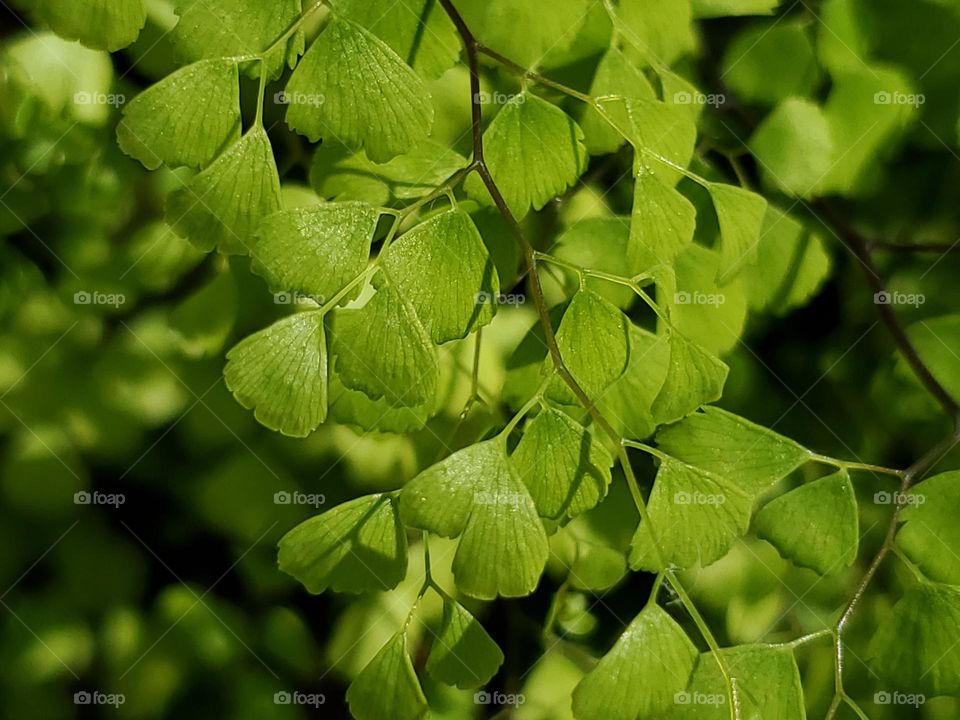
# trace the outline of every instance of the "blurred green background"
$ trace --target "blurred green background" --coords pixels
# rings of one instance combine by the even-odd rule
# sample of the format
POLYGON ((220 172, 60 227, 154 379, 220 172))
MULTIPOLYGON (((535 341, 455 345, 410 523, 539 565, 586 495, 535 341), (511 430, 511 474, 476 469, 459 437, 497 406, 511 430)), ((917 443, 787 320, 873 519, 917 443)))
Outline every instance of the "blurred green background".
MULTIPOLYGON (((416 546, 408 579, 392 592, 362 597, 312 596, 276 569, 276 544, 282 534, 310 515, 358 494, 397 488, 450 447, 467 445, 498 420, 481 412, 456 424, 468 391, 472 344, 454 347, 445 359, 448 389, 442 412, 422 431, 406 435, 364 433, 332 422, 300 442, 268 432, 232 399, 221 379, 224 349, 285 312, 243 260, 206 257, 162 224, 163 197, 184 178, 169 170, 150 173, 118 151, 113 136, 122 103, 174 66, 165 33, 175 20, 168 3, 149 2, 149 22, 137 43, 111 56, 64 41, 32 23, 26 1, 0 9, 0 656, 0 710, 5 718, 272 718, 345 717, 344 687, 404 619, 418 584, 416 546), (77 692, 124 695, 118 707, 77 704, 77 692), (314 706, 274 701, 277 692, 325 698, 314 706)), ((957 201, 960 13, 950 2, 786 2, 777 17, 698 22, 699 53, 678 67, 706 93, 727 93, 729 100, 704 116, 701 152, 704 172, 735 157, 749 176, 769 181, 740 143, 787 97, 825 98, 848 50, 895 71, 926 99, 909 122, 881 138, 874 151, 882 161, 853 192, 840 192, 842 213, 876 237, 902 242, 954 242, 960 223, 957 201)), ((897 356, 857 262, 832 233, 812 219, 806 202, 781 205, 812 225, 824 247, 824 267, 809 296, 766 315, 728 306, 731 340, 704 319, 701 334, 733 368, 721 405, 828 455, 904 468, 948 432, 950 423, 897 356)), ((593 656, 604 652, 645 600, 651 578, 632 574, 604 593, 567 592, 557 602, 562 637, 542 638, 541 628, 565 572, 558 561, 531 598, 472 605, 508 658, 492 687, 526 695, 515 718, 568 718, 570 692, 593 656)), ((862 564, 826 579, 789 565, 768 544, 748 539, 723 560, 687 580, 722 644, 790 639, 830 621, 863 574, 862 564)), ((960 272, 952 255, 879 254, 892 288, 925 294, 922 306, 897 308, 945 384, 960 385, 960 322, 953 322, 960 272)), ((877 719, 919 717, 945 720, 960 716, 957 700, 937 698, 916 709, 872 704, 877 687, 861 658, 872 631, 909 581, 902 566, 887 563, 851 629, 847 688, 877 719)), ((528 223, 540 239, 586 215, 630 213, 631 191, 613 185, 631 165, 628 154, 595 159, 582 187, 528 223)), ((497 397, 512 354, 534 319, 529 307, 506 307, 486 336, 480 384, 497 397)), ((281 108, 268 105, 268 123, 290 204, 315 197, 309 187, 311 148, 282 125, 281 108)), ((433 83, 439 140, 468 152, 468 80, 461 66, 433 83)), ((585 519, 578 531, 625 549, 637 520, 617 479, 609 500, 585 519)), ((586 90, 604 42, 601 21, 590 15, 578 53, 558 58, 545 71, 586 90)), ((811 716, 822 716, 833 692, 832 653, 822 642, 798 652, 811 716)), ((858 475, 864 558, 881 543, 889 509, 870 502, 873 492, 894 489, 889 479, 858 475)), ((505 290, 516 277, 516 258, 497 219, 478 210, 476 218, 496 254, 505 290)), ((424 680, 437 717, 462 718, 480 712, 469 695, 424 680)), ((516 91, 515 78, 490 71, 490 89, 516 91)), ((447 586, 452 544, 433 550, 447 586)), ((422 663, 429 633, 416 627, 414 659, 422 663)), ((955 468, 959 453, 952 452, 934 470, 955 468)), ((638 456, 638 470, 648 483, 654 470, 638 456)), ((435 622, 440 608, 428 604, 422 619, 435 622)), ((547 287, 559 302, 561 281, 547 287)))

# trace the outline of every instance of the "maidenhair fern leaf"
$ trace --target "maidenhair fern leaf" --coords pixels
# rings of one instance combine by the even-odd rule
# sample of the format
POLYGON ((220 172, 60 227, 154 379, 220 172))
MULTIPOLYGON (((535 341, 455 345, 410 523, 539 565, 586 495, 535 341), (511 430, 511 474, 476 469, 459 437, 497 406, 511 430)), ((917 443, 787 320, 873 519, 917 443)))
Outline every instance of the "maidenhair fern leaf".
POLYGON ((670 356, 666 377, 652 407, 653 416, 658 424, 673 422, 720 398, 729 369, 721 360, 681 334, 675 331, 669 333, 670 356))
POLYGON ((408 151, 425 140, 432 127, 434 113, 429 94, 422 80, 388 45, 363 27, 344 19, 334 19, 302 59, 287 84, 286 95, 289 105, 286 117, 288 126, 315 142, 321 138, 340 141, 355 148, 364 148, 368 157, 375 162, 385 162, 408 151))
POLYGON ((632 621, 612 648, 580 682, 573 693, 573 712, 576 720, 630 720, 656 716, 670 708, 675 700, 675 696, 686 688, 698 657, 696 649, 681 627, 658 605, 648 605, 632 621))
POLYGON ((613 461, 608 451, 593 434, 565 413, 548 406, 526 425, 523 435, 512 457, 513 463, 531 495, 541 516, 555 520, 565 517, 572 518, 595 506, 606 494, 611 479, 610 470, 613 461))
POLYGON ((636 178, 628 255, 629 266, 644 269, 659 264, 671 264, 675 257, 692 242, 696 224, 696 210, 689 200, 674 188, 663 183, 652 170, 642 164, 636 178))
POLYGON ((839 472, 799 487, 771 501, 754 517, 753 526, 758 536, 772 543, 782 555, 800 566, 810 568, 823 575, 837 572, 849 566, 856 560, 859 541, 859 527, 858 510, 854 489, 846 472, 839 472))
POLYGON ((226 147, 239 139, 241 122, 237 65, 234 61, 219 59, 196 62, 176 71, 142 93, 124 108, 124 118, 116 129, 120 148, 150 169, 155 169, 161 165, 176 166, 204 167, 226 147))
MULTIPOLYGON (((623 374, 627 366, 629 355, 628 329, 630 322, 620 310, 592 290, 584 289, 576 294, 567 308, 557 333, 557 343, 566 366, 589 397, 600 398, 608 386, 623 374)), ((554 400, 567 404, 578 404, 578 400, 566 384, 558 377, 548 387, 548 395, 554 400)), ((545 366, 547 371, 552 371, 552 359, 548 357, 545 366)))
POLYGON ((336 355, 336 371, 346 387, 364 392, 372 399, 385 398, 390 406, 416 407, 433 398, 438 380, 438 362, 436 349, 409 303, 389 281, 383 281, 371 299, 363 307, 336 310, 331 330, 332 347, 336 355))
POLYGON ((663 451, 689 464, 721 476, 736 476, 740 485, 755 498, 810 459, 810 452, 792 440, 734 414, 716 407, 706 407, 702 413, 693 414, 681 422, 662 429, 657 435, 657 443, 663 451))
POLYGON ((327 412, 328 357, 325 336, 324 313, 314 310, 293 314, 246 338, 228 352, 224 375, 226 384, 243 406, 254 410, 258 421, 270 428, 295 437, 305 437, 325 420, 327 412))
POLYGON ((253 247, 255 232, 262 218, 280 209, 280 188, 278 174, 270 141, 262 127, 255 126, 229 148, 206 169, 167 197, 166 220, 176 231, 204 250, 216 248, 225 254, 248 254, 253 247))
POLYGON ((461 536, 453 564, 457 587, 468 595, 483 599, 492 599, 497 596, 515 597, 529 594, 536 587, 547 559, 548 549, 546 534, 533 500, 507 457, 505 443, 500 439, 492 439, 460 450, 439 463, 426 469, 404 487, 400 496, 401 516, 405 524, 447 537, 461 536))
POLYGON ((428 715, 429 707, 407 651, 405 633, 396 633, 353 681, 347 691, 347 700, 351 713, 356 720, 420 720, 428 715))
MULTIPOLYGON (((268 3, 257 0, 175 0, 176 11, 180 18, 172 32, 176 52, 188 61, 228 57, 252 58, 270 49, 301 15, 301 0, 278 0, 268 3)), ((276 47, 270 54, 266 64, 268 76, 274 76, 282 68, 288 53, 295 58, 303 49, 303 35, 295 32, 290 39, 276 47)), ((257 77, 260 72, 260 62, 251 63, 251 70, 257 77)))
POLYGON ((452 209, 435 216, 415 227, 396 240, 385 253, 382 266, 400 295, 410 303, 435 345, 464 337, 473 330, 490 322, 493 317, 500 287, 496 269, 479 233, 469 215, 460 210, 452 209), (427 283, 424 278, 443 278, 442 283, 427 283))
POLYGON ((762 196, 736 186, 718 183, 709 183, 707 187, 713 201, 719 222, 721 238, 720 243, 721 262, 718 271, 718 282, 722 285, 732 279, 744 265, 755 261, 767 202, 762 196))
POLYGON ((630 559, 631 567, 656 572, 672 565, 687 569, 696 565, 707 566, 722 557, 747 530, 752 504, 752 497, 741 488, 735 476, 725 477, 713 474, 667 456, 662 459, 647 505, 650 524, 641 521, 633 540, 630 559))
POLYGON ((435 636, 425 668, 432 676, 448 685, 454 685, 462 689, 472 689, 486 684, 496 673, 504 659, 503 653, 476 618, 454 600, 445 597, 443 605, 443 615, 439 633, 435 636))
MULTIPOLYGON (((583 142, 583 132, 572 119, 558 107, 529 92, 525 92, 512 99, 496 116, 484 134, 485 158, 491 174, 511 211, 519 219, 525 216, 531 208, 538 210, 575 183, 586 167, 588 157, 583 142)), ((465 186, 472 196, 481 199, 490 198, 477 175, 471 175, 465 186)))
POLYGON ((147 19, 146 3, 142 0, 38 0, 35 9, 39 17, 55 32, 62 37, 77 40, 88 47, 100 50, 115 51, 125 47, 136 40, 147 19))
POLYGON ((266 217, 259 226, 252 254, 254 271, 263 276, 272 292, 297 292, 306 294, 319 303, 330 301, 334 295, 362 272, 368 263, 371 243, 379 216, 378 211, 364 202, 344 202, 281 211, 266 217))
POLYGON ((395 502, 384 495, 370 495, 360 497, 337 506, 300 524, 284 535, 279 544, 279 568, 297 579, 312 593, 319 594, 330 588, 338 592, 359 592, 394 588, 403 578, 407 568, 407 546, 406 533, 400 523, 395 502))

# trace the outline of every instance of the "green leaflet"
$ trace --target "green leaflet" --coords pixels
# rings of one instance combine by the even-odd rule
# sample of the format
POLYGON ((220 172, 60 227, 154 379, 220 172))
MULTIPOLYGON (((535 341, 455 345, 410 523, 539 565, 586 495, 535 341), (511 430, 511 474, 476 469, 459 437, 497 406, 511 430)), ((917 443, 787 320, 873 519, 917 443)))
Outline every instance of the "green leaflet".
POLYGON ((309 294, 319 305, 327 302, 351 281, 363 272, 368 263, 372 238, 379 218, 378 211, 365 203, 346 202, 280 211, 265 218, 259 225, 256 242, 252 251, 252 269, 264 278, 273 293, 294 292, 309 294))
POLYGON ((300 581, 310 593, 319 594, 330 588, 337 592, 357 593, 372 590, 386 590, 395 587, 403 578, 407 569, 407 543, 405 531, 400 523, 395 502, 384 495, 366 495, 339 505, 296 526, 280 539, 278 560, 280 569, 300 581))
POLYGON ((375 162, 385 162, 396 156, 407 152, 426 139, 432 127, 434 112, 429 93, 420 77, 385 43, 363 27, 345 19, 334 19, 303 57, 287 84, 285 97, 289 105, 286 116, 287 125, 316 143, 321 138, 340 141, 354 148, 364 148, 368 157, 375 162))
POLYGON ((871 53, 871 39, 867 31, 869 19, 864 11, 866 7, 857 0, 828 0, 823 5, 820 16, 821 24, 816 40, 818 57, 820 61, 831 74, 841 74, 847 70, 859 70, 871 53))
POLYGON ((633 46, 637 47, 648 64, 669 66, 683 55, 693 50, 695 42, 691 20, 691 0, 673 0, 669 3, 658 0, 623 0, 619 5, 617 13, 618 21, 617 27, 633 46))
POLYGON ((855 492, 846 471, 842 471, 801 486, 771 501, 758 512, 753 521, 753 528, 757 535, 773 544, 782 556, 803 567, 810 568, 822 575, 833 573, 850 566, 856 559, 859 542, 859 518, 855 492))
POLYGON ((907 333, 922 359, 930 369, 933 375, 954 398, 960 396, 960 361, 955 350, 960 340, 960 313, 921 320, 908 328, 907 333))
POLYGON ((437 410, 437 398, 432 398, 419 405, 411 407, 394 406, 384 397, 374 400, 361 391, 346 388, 340 380, 335 371, 330 373, 329 396, 329 417, 334 422, 353 426, 365 431, 374 431, 400 433, 412 432, 423 428, 428 420, 437 410))
POLYGON ((675 185, 682 175, 678 168, 687 168, 693 156, 697 135, 696 124, 683 105, 669 104, 654 100, 632 100, 628 99, 626 103, 629 125, 626 129, 633 145, 637 148, 637 166, 647 165, 658 178, 669 185, 675 185))
POLYGON ((170 326, 185 354, 192 359, 219 355, 233 328, 237 318, 238 306, 237 282, 231 272, 227 271, 218 274, 209 282, 177 305, 170 314, 170 326))
POLYGON ((415 407, 434 397, 438 380, 438 362, 436 348, 430 343, 430 337, 407 300, 388 279, 381 279, 375 295, 362 307, 335 310, 331 330, 332 347, 337 357, 336 370, 344 385, 351 389, 362 391, 372 399, 385 398, 390 406, 415 407))
POLYGON ((124 117, 117 129, 117 139, 122 150, 152 171, 162 164, 170 166, 204 167, 220 153, 223 148, 236 142, 240 135, 241 122, 237 63, 224 59, 199 61, 176 71, 143 92, 124 108, 124 117))
POLYGON ((653 536, 647 523, 641 522, 634 537, 629 561, 633 568, 656 572, 671 564, 686 569, 698 564, 705 567, 726 554, 738 538, 747 532, 753 498, 738 484, 736 475, 729 477, 717 475, 667 456, 662 459, 647 505, 653 536))
POLYGON ((908 590, 882 622, 871 642, 869 652, 871 669, 893 690, 918 692, 930 696, 960 694, 960 646, 956 638, 956 629, 960 624, 960 587, 919 582, 908 590))
POLYGON ((814 91, 819 78, 814 48, 806 23, 790 20, 771 24, 749 25, 729 45, 723 59, 723 79, 740 99, 752 103, 772 105, 787 99, 807 97, 814 91))
POLYGON ((729 16, 754 15, 769 15, 774 13, 780 4, 782 0, 691 0, 693 14, 694 18, 709 18, 729 16))
MULTIPOLYGON (((798 666, 791 650, 763 645, 741 645, 720 651, 732 676, 736 680, 741 706, 741 717, 748 720, 806 720, 804 698, 798 666)), ((686 691, 677 695, 672 711, 665 715, 665 720, 728 720, 731 716, 726 683, 722 675, 716 658, 708 651, 699 656, 696 669, 686 691)))
POLYGON ((144 0, 38 0, 35 10, 39 17, 59 35, 67 39, 76 40, 91 48, 113 52, 129 45, 136 40, 146 21, 147 14, 144 0))
POLYGON ((868 192, 872 186, 871 179, 886 154, 891 153, 920 112, 915 88, 909 79, 898 68, 877 66, 865 67, 861 61, 857 66, 834 75, 832 88, 824 108, 829 123, 834 145, 840 154, 819 187, 819 195, 834 193, 849 197, 856 197, 868 192))
POLYGON ((491 439, 465 448, 423 471, 404 487, 400 495, 401 517, 406 525, 430 531, 445 537, 461 536, 453 564, 457 587, 470 596, 482 599, 492 599, 497 596, 514 597, 530 594, 537 585, 548 555, 547 538, 533 501, 508 459, 503 439, 491 439))
POLYGON ((830 273, 832 263, 821 236, 812 232, 786 213, 772 205, 768 205, 757 251, 758 257, 757 262, 744 268, 741 276, 746 289, 749 306, 753 310, 763 310, 780 315, 807 302, 817 291, 830 273))
POLYGON ((514 0, 460 0, 457 5, 474 34, 487 45, 527 67, 535 67, 543 64, 550 54, 561 53, 570 46, 577 37, 590 9, 589 0, 552 0, 549 12, 543 12, 543 7, 534 2, 518 2, 514 0))
POLYGON ((351 715, 357 720, 417 720, 428 716, 429 708, 406 648, 406 637, 404 633, 396 633, 353 681, 346 692, 351 715))
POLYGON ((815 194, 820 183, 828 174, 835 158, 834 147, 828 120, 820 106, 812 102, 796 98, 788 98, 774 109, 763 121, 750 139, 749 144, 763 171, 766 182, 789 195, 808 198, 815 194))
POLYGON ((294 437, 305 437, 325 420, 327 413, 328 354, 325 340, 324 313, 313 310, 293 314, 244 339, 228 352, 224 375, 226 384, 241 405, 254 410, 257 420, 267 427, 294 437))
MULTIPOLYGON (((257 55, 267 50, 301 15, 301 0, 279 0, 266 4, 257 0, 175 0, 176 11, 180 18, 172 33, 177 53, 188 61, 217 58, 257 55)), ((278 75, 288 55, 292 61, 303 50, 303 33, 296 33, 266 59, 267 75, 271 77, 278 75)), ((255 77, 260 75, 260 62, 251 64, 250 70, 255 77)))
POLYGON ((675 695, 685 689, 693 671, 698 655, 695 647, 679 625, 658 605, 648 605, 630 623, 613 647, 579 683, 573 693, 573 709, 576 720, 634 720, 653 716, 667 710, 674 702, 675 695))
MULTIPOLYGON (((603 396, 604 392, 626 369, 629 356, 628 333, 629 321, 622 312, 598 294, 585 288, 575 295, 566 310, 557 332, 557 344, 568 369, 588 396, 595 401, 603 396)), ((578 404, 579 402, 567 385, 558 376, 548 385, 547 396, 555 401, 566 404, 578 404)), ((545 371, 552 371, 552 360, 548 355, 544 365, 545 371)))
POLYGON ((636 178, 627 258, 630 268, 645 269, 658 264, 670 264, 692 242, 696 225, 696 211, 692 203, 672 186, 664 184, 652 170, 645 165, 641 165, 636 178))
POLYGON ((400 295, 412 306, 434 343, 439 344, 462 338, 492 320, 500 288, 497 272, 480 235, 469 215, 459 209, 452 209, 434 216, 405 233, 388 248, 383 259, 383 269, 400 295), (440 284, 426 283, 424 278, 444 278, 440 284))
POLYGON ((461 50, 461 42, 455 28, 439 3, 434 0, 413 0, 409 2, 395 2, 391 0, 339 0, 332 4, 347 18, 364 27, 382 40, 416 72, 428 79, 438 78, 457 61, 461 50))
POLYGON ((896 536, 896 543, 927 577, 940 582, 960 585, 960 528, 956 520, 956 510, 960 505, 960 471, 950 471, 928 478, 911 489, 905 506, 900 515, 903 524, 896 536))
POLYGON ((752 497, 757 497, 809 459, 809 451, 786 437, 719 408, 707 406, 703 412, 692 415, 681 422, 661 430, 656 437, 658 447, 664 452, 684 462, 719 476, 736 478, 737 484, 752 497))
POLYGON ((566 414, 551 407, 545 407, 537 416, 527 423, 522 437, 511 459, 520 477, 527 487, 541 517, 557 520, 575 517, 598 504, 605 496, 611 479, 610 470, 613 460, 606 448, 585 428, 566 414))
POLYGON ((720 398, 729 369, 722 361, 678 332, 672 331, 668 335, 670 355, 665 379, 652 405, 652 415, 657 425, 677 421, 701 407, 720 398))
MULTIPOLYGON (((642 100, 655 100, 655 92, 645 74, 617 48, 612 46, 604 55, 597 67, 589 93, 594 97, 613 95, 642 100)), ((628 120, 625 103, 620 102, 606 104, 606 109, 616 126, 614 127, 593 108, 586 105, 581 123, 585 138, 585 145, 591 155, 600 155, 615 152, 625 141, 623 135, 615 127, 628 127, 628 120)))
MULTIPOLYGON (((529 92, 524 92, 514 98, 500 110, 484 133, 485 158, 491 174, 511 211, 519 221, 532 209, 538 210, 575 183, 586 167, 588 158, 583 142, 583 132, 575 122, 558 107, 529 92)), ((489 201, 489 196, 479 177, 475 174, 468 177, 465 187, 472 197, 489 201)))
POLYGON ((262 218, 280 209, 280 190, 278 173, 269 139, 264 129, 259 125, 252 128, 202 172, 168 196, 165 218, 177 233, 186 237, 198 247, 205 250, 217 249, 224 254, 248 254, 254 243, 254 234, 262 218))
POLYGON ((428 140, 413 148, 409 153, 400 155, 383 164, 374 163, 362 152, 353 153, 346 148, 324 143, 315 152, 310 171, 310 181, 320 195, 337 200, 360 200, 373 205, 386 206, 397 200, 414 200, 427 195, 446 182, 453 174, 467 165, 467 161, 462 155, 433 140, 428 140))
POLYGON ((426 665, 427 672, 443 683, 465 689, 472 689, 485 685, 496 673, 504 659, 503 653, 476 618, 458 603, 450 598, 444 598, 442 620, 439 633, 435 636, 426 665))
POLYGON ((611 423, 627 438, 640 439, 650 436, 657 427, 652 412, 653 405, 664 384, 668 371, 671 353, 669 338, 665 335, 656 335, 631 324, 628 329, 630 351, 628 365, 622 376, 613 382, 598 402, 598 406, 611 423))
POLYGON ((623 552, 604 543, 580 537, 582 525, 578 526, 575 521, 551 536, 551 549, 553 557, 559 560, 566 572, 567 581, 573 588, 586 591, 599 592, 610 589, 624 577, 628 570, 625 556, 623 552), (572 530, 569 535, 564 535, 565 531, 572 530))
POLYGON ((747 299, 744 289, 744 284, 739 277, 722 287, 717 286, 716 275, 720 260, 718 252, 697 243, 691 243, 674 261, 676 288, 672 296, 666 295, 663 304, 668 306, 673 327, 709 352, 719 354, 727 353, 739 344, 747 319, 747 299))
POLYGON ((162 293, 172 288, 180 277, 198 264, 204 257, 204 253, 183 238, 175 234, 170 227, 160 220, 147 225, 133 237, 124 260, 141 283, 152 292, 162 293))
MULTIPOLYGON (((624 258, 627 252, 630 228, 629 218, 620 217, 590 217, 579 221, 564 231, 557 240, 551 254, 577 266, 617 274, 628 275, 633 274, 635 268, 631 265, 624 269, 624 258)), ((631 288, 613 284, 596 278, 586 277, 584 281, 585 286, 621 309, 629 307, 637 296, 631 288)), ((570 286, 579 281, 574 273, 569 273, 570 286)), ((549 274, 542 279, 545 285, 552 279, 549 274)))
POLYGON ((720 262, 717 279, 719 285, 724 285, 735 277, 745 265, 755 262, 762 224, 767 206, 766 199, 757 194, 736 186, 717 183, 708 183, 707 187, 715 208, 720 228, 720 262))

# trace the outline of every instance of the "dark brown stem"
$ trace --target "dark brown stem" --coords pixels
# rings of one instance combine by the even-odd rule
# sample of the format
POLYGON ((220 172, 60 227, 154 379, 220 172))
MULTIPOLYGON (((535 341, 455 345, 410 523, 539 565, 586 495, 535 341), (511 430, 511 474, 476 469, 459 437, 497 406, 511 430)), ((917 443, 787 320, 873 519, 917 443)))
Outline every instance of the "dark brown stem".
MULTIPOLYGON (((953 420, 960 418, 960 405, 933 375, 908 336, 904 327, 891 305, 879 303, 877 307, 900 352, 918 378, 953 420)), ((862 234, 839 217, 827 203, 821 202, 818 206, 819 211, 830 223, 840 238, 854 254, 864 268, 867 279, 875 294, 887 293, 887 287, 876 265, 870 247, 870 243, 862 234)))
POLYGON ((881 241, 869 241, 868 249, 874 249, 895 252, 925 252, 943 254, 956 251, 960 251, 960 242, 952 243, 922 243, 910 244, 881 241))
POLYGON ((522 250, 535 307, 543 329, 546 344, 557 373, 574 394, 593 419, 616 444, 621 444, 619 435, 597 408, 566 366, 560 352, 537 270, 537 260, 534 250, 504 198, 484 160, 482 116, 478 54, 482 51, 509 66, 530 75, 518 65, 482 46, 476 39, 451 0, 440 0, 441 5, 457 29, 465 48, 470 76, 474 167, 498 210, 512 230, 522 250))

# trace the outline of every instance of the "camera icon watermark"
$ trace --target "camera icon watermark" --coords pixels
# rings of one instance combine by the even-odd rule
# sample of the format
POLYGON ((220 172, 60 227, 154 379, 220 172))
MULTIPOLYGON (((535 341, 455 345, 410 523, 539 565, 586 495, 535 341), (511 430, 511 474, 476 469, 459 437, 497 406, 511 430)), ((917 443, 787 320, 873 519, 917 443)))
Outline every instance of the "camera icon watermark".
POLYGON ((924 94, 905 93, 898 91, 880 91, 874 94, 874 105, 902 105, 911 106, 917 108, 925 103, 926 99, 924 94))
POLYGON ((295 691, 291 692, 287 691, 277 691, 272 698, 275 705, 289 705, 308 706, 316 708, 325 704, 325 695, 321 693, 306 693, 295 691))
POLYGON ((681 691, 674 694, 674 705, 694 705, 717 706, 725 704, 727 699, 725 694, 719 693, 707 693, 697 692, 681 691))
POLYGON ((274 303, 280 305, 317 305, 322 306, 325 302, 324 296, 307 293, 302 293, 298 292, 280 292, 273 295, 274 303))
POLYGON ((522 104, 526 102, 526 95, 523 93, 510 93, 479 91, 473 95, 474 104, 489 105, 497 105, 522 104))
POLYGON ((474 703, 477 705, 503 705, 518 706, 525 703, 525 695, 521 693, 513 694, 507 694, 496 691, 492 693, 485 691, 479 691, 474 694, 474 703))
POLYGON ((126 96, 122 94, 105 93, 99 92, 80 91, 74 94, 73 99, 74 104, 79 105, 104 105, 116 108, 120 107, 126 103, 126 96))
POLYGON ((93 691, 79 691, 73 694, 73 701, 75 705, 91 705, 100 706, 105 705, 117 708, 125 703, 125 695, 121 693, 105 693, 95 690, 93 691))
POLYGON ((674 303, 677 305, 702 305, 718 307, 726 303, 726 298, 725 294, 719 293, 704 293, 697 291, 692 292, 684 291, 679 291, 674 294, 674 303))
POLYGON ((324 94, 309 93, 280 91, 273 95, 274 103, 278 105, 302 105, 314 107, 321 107, 326 101, 324 94))
POLYGON ((925 303, 925 295, 918 293, 903 293, 896 291, 881 291, 873 294, 873 302, 877 305, 910 305, 915 307, 919 307, 925 303))
POLYGON ((925 695, 916 693, 904 693, 897 691, 880 691, 874 694, 873 700, 875 704, 880 705, 911 706, 917 709, 926 702, 925 695))
POLYGON ((925 495, 918 493, 905 493, 898 491, 892 492, 880 491, 875 493, 873 499, 875 504, 880 505, 915 506, 925 505, 926 499, 925 495))
POLYGON ((698 491, 692 492, 679 491, 674 494, 673 503, 679 505, 694 505, 717 506, 725 504, 726 500, 725 495, 704 493, 698 491))
POLYGON ((476 296, 475 300, 476 304, 481 305, 493 304, 494 305, 512 305, 516 306, 525 303, 526 299, 525 295, 521 294, 496 294, 485 292, 479 292, 476 296))
POLYGON ((673 94, 673 103, 679 105, 707 105, 715 107, 720 107, 726 103, 726 96, 720 93, 712 94, 707 94, 697 91, 692 92, 684 91, 680 91, 673 94))
POLYGON ((274 504, 279 505, 306 505, 318 508, 325 503, 325 494, 309 494, 297 491, 290 492, 286 491, 279 491, 274 494, 273 499, 274 504))
POLYGON ((97 491, 92 492, 84 491, 79 491, 74 493, 73 500, 75 505, 84 505, 111 506, 117 509, 126 502, 125 495, 121 493, 104 493, 97 491))
POLYGON ((74 294, 73 299, 74 305, 110 306, 116 308, 126 303, 126 298, 124 294, 120 293, 105 293, 97 291, 79 291, 74 294))

